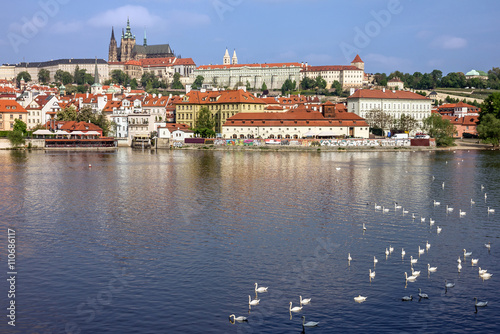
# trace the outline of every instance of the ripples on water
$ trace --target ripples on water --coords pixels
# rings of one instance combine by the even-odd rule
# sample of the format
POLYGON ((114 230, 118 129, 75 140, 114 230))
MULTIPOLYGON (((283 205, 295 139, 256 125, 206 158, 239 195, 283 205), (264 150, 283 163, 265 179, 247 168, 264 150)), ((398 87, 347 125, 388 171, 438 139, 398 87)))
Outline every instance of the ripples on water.
POLYGON ((318 333, 371 331, 375 332, 498 331, 499 312, 496 305, 499 270, 499 157, 497 152, 368 152, 364 153, 167 151, 155 154, 121 149, 115 153, 77 152, 0 152, 0 172, 1 192, 0 221, 3 227, 15 227, 18 234, 19 280, 17 332, 59 333, 72 328, 89 333, 300 333, 302 314, 309 321, 320 321, 319 327, 305 330, 318 333), (480 266, 493 273, 493 278, 483 282, 468 259, 459 275, 456 260, 464 248, 472 251, 480 266), (404 272, 410 273, 409 255, 418 256, 418 246, 425 247, 426 240, 432 245, 414 267, 422 272, 419 278, 405 287, 404 272), (259 294, 260 304, 248 312, 248 294, 253 295, 254 282, 269 287, 269 292, 259 294), (299 304, 299 295, 312 298, 312 303, 290 319, 288 303, 299 304), (417 296, 420 287, 431 299, 404 303, 399 300, 405 295, 417 296), (227 318, 232 313, 249 317, 248 323, 231 324, 227 318), (489 301, 489 306, 474 313, 474 297, 489 301), (360 294, 368 297, 366 302, 357 305, 352 298, 360 294), (387 214, 374 209, 374 202, 391 210, 387 214), (457 284, 445 294, 444 279, 457 284), (386 260, 383 251, 391 245, 396 249, 386 260), (427 263, 439 268, 427 277, 427 263), (403 206, 410 214, 394 209, 394 201, 403 206), (370 283, 368 269, 376 270, 376 276, 370 283), (487 215, 487 205, 497 209, 497 213, 487 215), (483 245, 489 241, 493 244, 491 254, 483 245), (456 210, 446 215, 446 203, 456 210), (459 219, 458 209, 466 211, 467 215, 459 219), (353 260, 348 267, 347 255, 350 251, 353 260), (436 235, 436 225, 443 228, 442 234, 436 235), (429 228, 429 216, 437 221, 429 228), (380 260, 373 268, 373 255, 380 260), (426 223, 419 222, 420 215, 426 217, 426 223), (401 259, 401 247, 407 252, 401 259), (442 203, 433 207, 434 199, 442 203))

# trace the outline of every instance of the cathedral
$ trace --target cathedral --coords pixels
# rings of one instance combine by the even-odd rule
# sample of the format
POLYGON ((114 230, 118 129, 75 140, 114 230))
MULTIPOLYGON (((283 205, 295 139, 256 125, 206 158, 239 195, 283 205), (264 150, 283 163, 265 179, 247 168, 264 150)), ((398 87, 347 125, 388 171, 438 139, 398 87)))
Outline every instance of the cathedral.
POLYGON ((126 62, 130 60, 137 60, 147 58, 157 58, 174 57, 173 51, 168 44, 154 45, 147 45, 146 32, 144 35, 144 40, 143 45, 137 45, 135 35, 132 35, 129 21, 127 18, 127 27, 125 32, 122 28, 121 44, 118 48, 114 34, 114 28, 112 28, 111 41, 110 39, 108 62, 126 62))

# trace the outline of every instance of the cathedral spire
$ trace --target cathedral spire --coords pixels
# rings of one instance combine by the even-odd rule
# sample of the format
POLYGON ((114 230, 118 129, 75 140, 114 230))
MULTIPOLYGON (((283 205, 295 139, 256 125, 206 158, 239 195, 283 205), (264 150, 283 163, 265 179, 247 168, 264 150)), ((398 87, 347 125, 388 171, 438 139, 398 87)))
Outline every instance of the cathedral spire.
POLYGON ((238 64, 238 61, 235 49, 234 50, 232 58, 232 64, 238 64))
POLYGON ((231 61, 227 47, 226 49, 225 54, 223 58, 223 65, 229 65, 230 63, 230 59, 231 61))
POLYGON ((112 27, 111 41, 115 41, 114 31, 114 27, 112 27))
POLYGON ((99 77, 97 61, 97 57, 96 56, 95 63, 95 71, 94 78, 95 76, 94 85, 98 85, 100 83, 99 81, 99 77))
POLYGON ((132 33, 131 32, 130 21, 128 17, 127 20, 127 24, 126 31, 124 37, 126 39, 132 39, 133 37, 132 33))
POLYGON ((146 32, 146 28, 144 28, 144 40, 143 45, 146 46, 147 46, 147 39, 146 32))

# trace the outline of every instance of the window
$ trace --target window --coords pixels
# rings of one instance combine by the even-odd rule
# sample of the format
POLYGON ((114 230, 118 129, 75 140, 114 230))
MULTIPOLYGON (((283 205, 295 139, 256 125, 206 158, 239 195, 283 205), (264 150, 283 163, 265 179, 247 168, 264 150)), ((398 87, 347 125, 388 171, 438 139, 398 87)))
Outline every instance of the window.
POLYGON ((22 115, 19 115, 19 119, 22 120, 22 115))
POLYGON ((14 119, 14 115, 12 114, 10 114, 10 119, 13 120, 14 119))

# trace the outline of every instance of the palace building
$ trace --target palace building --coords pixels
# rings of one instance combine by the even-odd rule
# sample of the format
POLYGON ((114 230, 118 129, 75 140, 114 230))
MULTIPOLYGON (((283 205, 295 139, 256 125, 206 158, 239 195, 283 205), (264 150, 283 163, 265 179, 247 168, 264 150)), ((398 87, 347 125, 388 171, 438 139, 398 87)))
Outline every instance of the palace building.
POLYGON ((146 33, 144 33, 144 38, 143 45, 136 44, 136 37, 132 34, 129 20, 127 20, 127 26, 125 31, 122 30, 121 43, 118 48, 114 33, 114 28, 112 28, 111 38, 109 46, 109 53, 108 60, 110 63, 115 62, 126 62, 130 60, 138 60, 146 58, 161 58, 174 57, 174 53, 169 44, 149 45, 147 43, 146 33))

